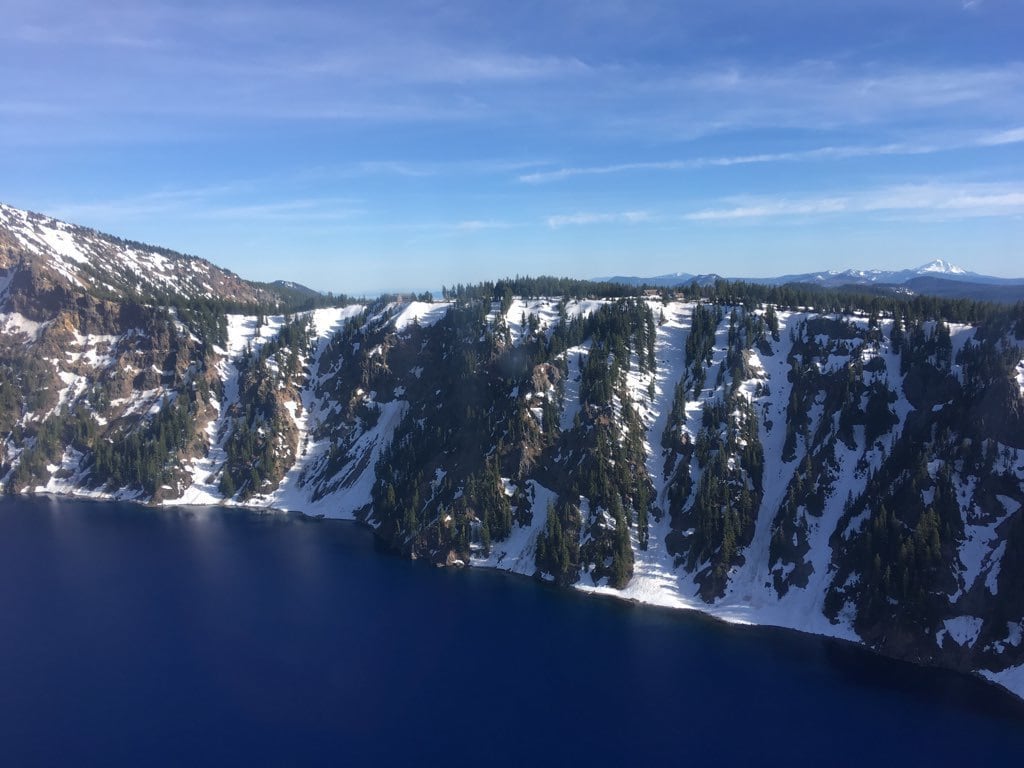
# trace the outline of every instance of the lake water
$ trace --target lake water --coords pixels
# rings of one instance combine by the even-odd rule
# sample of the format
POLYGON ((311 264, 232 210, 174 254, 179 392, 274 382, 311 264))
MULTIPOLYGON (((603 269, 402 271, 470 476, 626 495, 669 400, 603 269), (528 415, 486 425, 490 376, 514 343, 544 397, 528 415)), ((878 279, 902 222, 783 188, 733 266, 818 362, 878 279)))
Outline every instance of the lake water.
POLYGON ((113 503, 10 499, 0 502, 0 765, 35 765, 363 764, 438 765, 682 765, 705 761, 766 765, 827 764, 973 765, 997 759, 1016 764, 1024 747, 1024 707, 1009 695, 970 678, 885 660, 846 644, 784 631, 732 627, 702 618, 571 593, 493 572, 443 570, 379 554, 368 532, 352 524, 204 509, 160 511, 113 503))

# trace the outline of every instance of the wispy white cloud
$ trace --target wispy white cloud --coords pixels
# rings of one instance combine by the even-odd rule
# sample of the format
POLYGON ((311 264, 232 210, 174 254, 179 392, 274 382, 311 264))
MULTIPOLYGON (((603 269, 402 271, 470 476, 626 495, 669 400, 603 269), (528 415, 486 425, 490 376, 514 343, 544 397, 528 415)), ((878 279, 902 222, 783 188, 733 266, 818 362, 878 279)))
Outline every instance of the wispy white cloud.
POLYGON ((779 153, 767 153, 732 156, 693 158, 695 159, 620 163, 610 165, 563 168, 552 171, 542 171, 519 175, 519 181, 533 184, 564 180, 576 176, 603 175, 637 171, 664 171, 693 170, 705 168, 831 158, 835 159, 880 155, 933 152, 928 146, 915 148, 904 145, 884 145, 876 147, 826 147, 802 151, 779 153))
POLYGON ((946 219, 1017 216, 1024 216, 1024 184, 966 184, 930 183, 898 185, 842 195, 798 198, 784 197, 759 197, 735 198, 732 205, 704 209, 684 214, 683 219, 689 221, 726 221, 783 217, 802 217, 841 214, 929 214, 932 218, 946 219))
POLYGON ((652 81, 651 87, 710 94, 720 98, 741 97, 765 108, 774 102, 782 109, 790 109, 796 105, 804 105, 818 111, 832 111, 875 119, 883 109, 898 114, 914 109, 965 103, 983 103, 995 95, 1019 91, 1024 82, 1024 64, 1018 61, 999 66, 973 67, 959 66, 909 67, 851 67, 835 61, 817 60, 772 69, 741 67, 686 73, 652 81))
POLYGON ((337 197, 277 199, 246 203, 236 202, 240 198, 252 197, 256 185, 248 180, 230 184, 201 187, 158 190, 128 198, 93 201, 82 203, 56 203, 48 207, 48 212, 62 219, 84 223, 96 222, 102 226, 134 219, 170 215, 192 220, 226 220, 289 223, 342 221, 355 218, 366 212, 358 199, 337 197))
POLYGON ((980 137, 977 142, 977 146, 999 146, 1024 142, 1024 127, 1018 127, 1016 128, 990 133, 980 137))
POLYGON ((501 229, 506 229, 512 226, 510 223, 497 220, 467 220, 458 222, 453 229, 462 232, 474 232, 486 230, 501 229))
POLYGON ((717 221, 784 216, 797 216, 846 212, 850 210, 850 199, 838 197, 831 198, 794 200, 788 199, 764 199, 754 200, 742 205, 726 208, 706 209, 684 215, 684 219, 694 221, 717 221))
POLYGON ((313 60, 299 59, 284 63, 286 73, 323 77, 327 76, 397 83, 427 84, 525 81, 542 80, 586 74, 591 68, 578 58, 547 55, 528 55, 494 51, 455 50, 444 46, 405 42, 364 47, 341 54, 331 52, 313 60))
POLYGON ((365 209, 353 206, 351 199, 309 198, 240 205, 223 205, 197 212, 200 218, 294 222, 315 221, 325 222, 349 220, 366 213, 365 209))
MULTIPOLYGON (((606 51, 571 34, 552 31, 539 45, 523 34, 523 14, 444 5, 434 14, 412 14, 376 3, 282 5, 266 2, 226 2, 202 11, 164 3, 102 4, 97 8, 40 0, 14 8, 0 39, 10 43, 0 53, 24 75, 8 84, 10 101, 47 100, 69 112, 76 122, 74 130, 46 124, 26 112, 0 130, 4 143, 59 142, 99 134, 111 142, 174 123, 176 128, 230 121, 312 122, 410 124, 437 122, 473 124, 499 132, 509 126, 561 130, 591 139, 623 136, 676 139, 747 129, 919 124, 941 115, 963 120, 966 106, 978 124, 1024 120, 1024 63, 1012 61, 983 65, 910 66, 842 59, 799 61, 760 66, 754 56, 722 64, 721 58, 658 56, 642 49, 606 51), (83 40, 104 48, 82 55, 83 40)), ((592 21, 600 14, 579 8, 575 13, 592 21)), ((599 23, 620 25, 628 22, 620 16, 599 23)), ((554 20, 569 14, 564 8, 551 11, 554 20)), ((646 33, 671 36, 665 29, 648 29, 646 33)), ((770 162, 748 157, 741 162, 770 162)))
POLYGON ((546 222, 549 228, 555 229, 569 225, 584 225, 614 223, 624 223, 633 224, 651 221, 654 217, 650 212, 641 210, 619 212, 580 212, 572 214, 554 215, 547 217, 546 222))
POLYGON ((307 174, 323 177, 344 177, 385 175, 415 178, 423 178, 447 175, 479 175, 512 173, 526 169, 549 165, 551 161, 541 160, 470 159, 436 162, 431 162, 400 160, 366 160, 347 166, 325 167, 309 170, 307 174))
POLYGON ((118 221, 164 214, 208 210, 214 205, 216 200, 247 193, 252 187, 250 181, 186 188, 166 188, 137 194, 130 197, 106 199, 91 199, 86 202, 55 202, 47 206, 47 211, 58 218, 81 223, 95 221, 118 221))
POLYGON ((401 161, 361 161, 352 171, 358 175, 374 175, 379 174, 412 177, 424 177, 434 175, 436 169, 401 161))
POLYGON ((923 124, 954 127, 1017 123, 1024 119, 1024 64, 1019 56, 1014 60, 980 66, 909 66, 842 60, 821 60, 758 68, 745 63, 724 67, 701 65, 662 71, 642 67, 621 77, 605 72, 600 80, 602 101, 595 108, 603 107, 601 127, 611 135, 648 137, 673 141, 769 128, 795 130, 806 136, 808 131, 884 128, 887 133, 923 124))
MULTIPOLYGON (((144 30, 141 26, 134 25, 124 15, 114 19, 97 13, 77 18, 71 15, 41 19, 27 19, 20 22, 11 23, 10 17, 4 30, 0 32, 0 38, 29 45, 48 46, 81 46, 93 48, 107 47, 128 49, 137 53, 149 50, 166 49, 170 43, 157 35, 154 26, 144 30)), ((149 19, 144 11, 142 16, 149 19)))
POLYGON ((44 101, 77 119, 77 130, 60 132, 52 125, 41 131, 31 124, 32 111, 10 112, 21 120, 2 131, 5 143, 30 143, 90 135, 84 128, 102 125, 112 141, 152 123, 234 120, 289 122, 374 122, 398 124, 467 121, 508 111, 511 103, 493 96, 500 91, 539 88, 590 73, 590 66, 570 52, 517 50, 492 39, 450 36, 441 24, 387 8, 299 4, 288 8, 267 2, 224 3, 201 11, 160 3, 120 4, 87 9, 41 0, 30 7, 11 8, 0 28, 0 61, 18 62, 22 77, 5 94, 11 102, 44 101))
MULTIPOLYGON (((562 125, 590 135, 687 136, 764 126, 807 127, 874 123, 892 125, 969 105, 976 115, 1024 116, 1024 63, 994 59, 985 65, 916 65, 848 58, 789 61, 763 66, 754 55, 724 61, 698 45, 692 57, 671 56, 650 41, 684 40, 691 30, 667 20, 713 13, 649 8, 641 11, 626 4, 610 15, 590 3, 552 8, 539 35, 533 15, 485 4, 429 3, 417 13, 386 3, 280 3, 227 1, 199 9, 173 3, 115 3, 83 4, 38 0, 32 3, 7 3, 0 32, 5 54, 23 76, 10 82, 7 96, 16 102, 45 92, 83 121, 102 123, 112 131, 139 131, 125 116, 148 122, 226 119, 406 123, 446 120, 506 125, 513 119, 534 125, 562 125), (97 56, 82 56, 81 46, 106 47, 97 56), (576 28, 602 32, 601 40, 573 33, 576 28)), ((30 123, 19 134, 40 133, 30 123)))
POLYGON ((518 180, 525 183, 536 184, 560 181, 579 176, 607 175, 627 172, 660 171, 683 171, 728 166, 823 160, 836 160, 899 155, 919 155, 973 148, 1000 146, 1024 142, 1024 127, 995 132, 985 132, 966 138, 930 142, 926 140, 876 145, 827 146, 798 151, 695 158, 682 160, 631 162, 593 166, 567 167, 549 171, 540 171, 519 175, 518 180))

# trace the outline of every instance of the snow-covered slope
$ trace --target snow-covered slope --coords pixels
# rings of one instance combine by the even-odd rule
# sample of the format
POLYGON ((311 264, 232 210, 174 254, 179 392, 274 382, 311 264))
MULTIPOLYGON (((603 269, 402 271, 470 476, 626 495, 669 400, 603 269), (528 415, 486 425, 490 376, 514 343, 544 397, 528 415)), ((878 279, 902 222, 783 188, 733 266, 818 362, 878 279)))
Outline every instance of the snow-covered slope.
POLYGON ((167 249, 124 240, 38 214, 0 204, 0 269, 11 271, 32 266, 42 270, 57 283, 73 286, 104 297, 121 298, 139 297, 147 300, 162 296, 174 296, 177 300, 222 299, 245 302, 272 301, 277 297, 274 292, 255 285, 200 258, 180 254, 167 249))

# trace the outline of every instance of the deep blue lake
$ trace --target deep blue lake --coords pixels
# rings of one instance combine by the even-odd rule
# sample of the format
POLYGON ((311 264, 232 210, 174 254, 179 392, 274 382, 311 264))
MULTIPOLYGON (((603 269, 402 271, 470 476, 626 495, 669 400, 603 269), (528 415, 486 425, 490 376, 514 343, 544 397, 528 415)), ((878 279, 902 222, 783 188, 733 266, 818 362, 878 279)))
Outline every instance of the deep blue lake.
POLYGON ((0 502, 0 765, 23 765, 378 764, 583 765, 683 765, 700 761, 846 765, 1018 762, 1024 745, 1024 708, 1011 696, 970 678, 888 661, 846 644, 779 630, 729 627, 703 618, 566 592, 498 573, 442 570, 377 553, 369 533, 353 524, 214 510, 152 510, 129 505, 11 498, 0 502))

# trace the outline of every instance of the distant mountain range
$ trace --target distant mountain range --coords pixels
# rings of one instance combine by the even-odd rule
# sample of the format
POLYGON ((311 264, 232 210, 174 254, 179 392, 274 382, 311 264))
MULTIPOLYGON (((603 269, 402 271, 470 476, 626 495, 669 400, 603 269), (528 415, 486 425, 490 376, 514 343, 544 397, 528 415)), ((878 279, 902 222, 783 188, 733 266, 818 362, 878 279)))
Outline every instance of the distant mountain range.
MULTIPOLYGON (((883 293, 920 294, 1010 302, 1024 300, 1024 278, 1003 278, 985 275, 970 271, 941 259, 936 259, 915 269, 893 270, 873 270, 851 269, 840 271, 824 271, 782 275, 775 277, 731 277, 725 278, 763 285, 810 284, 831 288, 858 286, 883 293)), ((658 287, 672 287, 691 284, 708 285, 724 277, 714 273, 693 274, 680 272, 649 277, 625 276, 600 277, 595 280, 658 287)))

